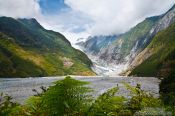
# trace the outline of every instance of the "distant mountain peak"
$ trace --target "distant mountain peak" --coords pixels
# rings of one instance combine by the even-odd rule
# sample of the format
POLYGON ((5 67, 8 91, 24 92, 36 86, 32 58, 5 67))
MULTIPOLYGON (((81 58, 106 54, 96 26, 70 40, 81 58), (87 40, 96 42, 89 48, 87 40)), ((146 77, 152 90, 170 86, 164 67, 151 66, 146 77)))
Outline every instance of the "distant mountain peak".
POLYGON ((163 14, 163 16, 167 14, 172 11, 175 12, 172 10, 175 10, 175 3, 167 12, 163 14))
POLYGON ((43 28, 38 21, 34 18, 26 19, 28 18, 18 18, 20 19, 16 19, 21 22, 29 25, 33 27, 34 28, 43 28))
POLYGON ((175 3, 170 9, 169 11, 175 9, 175 3))

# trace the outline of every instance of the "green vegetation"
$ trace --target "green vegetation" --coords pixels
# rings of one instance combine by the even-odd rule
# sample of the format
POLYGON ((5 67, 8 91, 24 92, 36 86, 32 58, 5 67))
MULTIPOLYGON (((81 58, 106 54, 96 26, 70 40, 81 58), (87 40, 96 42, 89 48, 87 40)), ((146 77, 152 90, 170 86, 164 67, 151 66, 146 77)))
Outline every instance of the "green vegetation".
POLYGON ((160 92, 162 96, 162 98, 165 104, 168 105, 169 105, 173 106, 171 105, 175 106, 175 69, 168 77, 164 78, 160 84, 160 92))
POLYGON ((140 65, 135 68, 130 75, 145 76, 151 76, 166 77, 172 72, 174 71, 175 67, 175 31, 174 33, 175 28, 175 24, 172 25, 166 29, 160 32, 156 35, 148 46, 147 49, 152 51, 152 55, 140 65))
POLYGON ((90 88, 83 86, 87 84, 86 82, 82 82, 77 80, 75 80, 69 77, 66 77, 64 80, 56 82, 55 85, 55 86, 49 88, 49 90, 42 96, 43 106, 43 107, 47 113, 48 114, 52 116, 53 115, 83 115, 89 109, 87 109, 92 101, 92 97, 90 95, 86 94, 91 91, 90 88))
MULTIPOLYGON (((175 30, 175 24, 172 25, 166 29, 158 33, 153 39, 146 49, 149 51, 151 51, 151 56, 147 59, 141 64, 135 68, 133 70, 130 75, 145 76, 151 76, 160 77, 162 78, 162 82, 160 84, 160 92, 162 96, 162 99, 166 105, 175 105, 175 30)), ((170 109, 173 108, 175 107, 170 107, 170 109)))
MULTIPOLYGON (((140 40, 145 38, 148 34, 151 29, 159 19, 159 17, 151 17, 144 20, 144 21, 136 25, 135 27, 131 29, 127 32, 122 35, 117 40, 112 43, 112 44, 116 46, 120 46, 121 44, 121 52, 120 52, 122 56, 122 58, 124 58, 128 55, 129 55, 130 52, 134 46, 136 42, 140 40)), ((143 46, 142 46, 143 48, 145 47, 143 46)))
POLYGON ((3 93, 1 93, 0 96, 0 115, 3 116, 8 116, 10 114, 12 114, 10 113, 14 110, 12 109, 15 109, 19 104, 12 102, 12 98, 11 97, 7 95, 3 95, 3 93))
POLYGON ((73 48, 69 42, 64 36, 59 33, 50 30, 46 30, 34 19, 18 19, 16 20, 12 18, 4 17, 0 17, 0 69, 1 67, 0 73, 0 77, 27 77, 31 76, 35 77, 42 76, 46 76, 69 75, 95 75, 91 69, 92 62, 88 58, 84 53, 80 51, 73 48))
POLYGON ((171 115, 175 115, 174 109, 174 105, 169 106, 165 106, 161 100, 161 99, 154 97, 148 93, 145 92, 140 89, 140 85, 135 86, 137 87, 132 87, 128 85, 125 85, 126 87, 131 93, 128 97, 120 96, 116 94, 119 89, 118 87, 113 88, 104 93, 97 98, 93 98, 91 95, 92 90, 86 86, 87 82, 83 82, 75 80, 70 77, 66 77, 65 79, 54 83, 56 85, 49 87, 46 91, 46 89, 40 94, 31 97, 26 101, 24 105, 19 105, 10 101, 12 100, 1 96, 0 103, 0 114, 4 116, 12 116, 16 115, 21 116, 122 116, 145 115, 166 115, 164 114, 171 115))

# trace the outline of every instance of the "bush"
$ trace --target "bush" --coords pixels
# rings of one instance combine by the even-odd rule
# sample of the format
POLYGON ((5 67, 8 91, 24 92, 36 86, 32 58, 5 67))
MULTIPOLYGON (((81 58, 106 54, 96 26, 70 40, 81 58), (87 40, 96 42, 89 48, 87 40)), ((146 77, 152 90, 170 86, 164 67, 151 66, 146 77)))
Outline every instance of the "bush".
POLYGON ((92 91, 91 90, 90 88, 83 86, 89 83, 85 82, 83 82, 76 80, 75 80, 69 77, 64 78, 66 79, 56 82, 54 86, 50 87, 46 93, 42 96, 42 100, 44 105, 43 108, 50 116, 57 115, 55 116, 70 115, 75 115, 75 116, 79 115, 83 115, 88 109, 91 104, 92 100, 92 96, 88 93, 92 91))
POLYGON ((13 109, 18 106, 18 104, 13 102, 12 103, 12 98, 10 96, 6 95, 5 96, 2 92, 0 95, 0 116, 9 116, 13 109))
POLYGON ((52 86, 47 89, 42 87, 43 92, 41 94, 36 91, 37 95, 31 97, 26 101, 24 105, 19 105, 15 103, 11 102, 11 97, 5 96, 0 98, 0 115, 5 116, 62 116, 117 116, 130 116, 142 114, 144 115, 148 114, 153 115, 160 114, 159 111, 165 115, 167 110, 170 115, 171 113, 174 115, 175 108, 173 105, 165 107, 160 98, 156 98, 140 89, 139 83, 136 87, 132 87, 129 85, 125 84, 125 87, 129 90, 131 94, 125 97, 124 96, 120 96, 116 94, 120 88, 117 87, 113 88, 104 93, 95 99, 92 98, 91 94, 92 90, 86 86, 88 83, 72 79, 71 77, 67 77, 63 80, 57 81, 54 86, 52 86))

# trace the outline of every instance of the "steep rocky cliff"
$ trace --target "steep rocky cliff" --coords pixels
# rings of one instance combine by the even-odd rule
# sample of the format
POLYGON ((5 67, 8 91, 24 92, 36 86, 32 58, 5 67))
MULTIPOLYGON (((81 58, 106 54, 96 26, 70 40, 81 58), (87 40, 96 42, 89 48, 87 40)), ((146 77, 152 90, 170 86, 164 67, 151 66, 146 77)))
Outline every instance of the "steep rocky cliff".
POLYGON ((105 36, 94 37, 84 42, 78 44, 83 48, 83 49, 86 54, 88 54, 91 59, 95 59, 96 64, 100 66, 107 67, 108 67, 114 70, 121 70, 116 72, 118 73, 116 74, 120 73, 127 68, 127 66, 141 49, 143 49, 142 43, 144 43, 144 40, 145 38, 148 34, 151 29, 155 24, 158 19, 159 21, 159 17, 152 17, 145 19, 145 20, 134 27, 127 32, 123 34, 116 36, 110 36, 110 37, 114 37, 109 39, 109 35, 105 37, 105 36))
POLYGON ((109 45, 110 44, 118 38, 118 36, 116 35, 112 35, 114 36, 97 36, 91 37, 91 36, 87 38, 85 42, 80 42, 76 44, 82 46, 83 50, 87 53, 89 54, 96 55, 100 53, 102 49, 109 45))
MULTIPOLYGON (((158 46, 157 44, 159 43, 153 43, 155 35, 160 33, 157 33, 163 31, 166 29, 174 23, 175 23, 175 4, 170 10, 161 16, 159 17, 161 17, 154 27, 151 29, 148 35, 148 38, 146 39, 148 42, 149 43, 151 42, 152 45, 155 44, 155 46, 159 47, 158 46)), ((155 51, 154 48, 149 45, 149 46, 145 48, 142 52, 137 55, 133 61, 132 60, 131 67, 133 68, 139 65, 147 59, 154 54, 155 51)), ((168 38, 170 36, 167 36, 167 40, 168 38)), ((160 41, 161 43, 161 38, 160 41)), ((170 32, 169 34, 171 34, 170 32)))
POLYGON ((172 68, 171 68, 174 64, 174 62, 172 58, 174 56, 175 44, 175 32, 174 34, 175 26, 175 7, 172 7, 167 13, 162 16, 162 17, 155 26, 152 30, 152 36, 153 38, 150 43, 142 52, 138 54, 131 64, 132 71, 130 75, 149 76, 158 76, 165 77, 171 72, 172 68))
POLYGON ((152 41, 156 34, 163 30, 167 28, 175 22, 175 4, 171 9, 164 14, 157 16, 147 18, 143 21, 132 28, 127 32, 119 35, 115 39, 109 40, 101 38, 93 38, 89 39, 81 45, 86 53, 91 55, 91 57, 95 57, 95 59, 98 59, 101 64, 97 63, 100 65, 105 67, 111 65, 117 66, 122 64, 128 66, 129 70, 133 69, 147 59, 152 55, 154 50, 151 50, 153 49, 147 47, 152 41), (104 45, 100 44, 103 46, 98 47, 97 40, 101 43, 108 43, 104 45))

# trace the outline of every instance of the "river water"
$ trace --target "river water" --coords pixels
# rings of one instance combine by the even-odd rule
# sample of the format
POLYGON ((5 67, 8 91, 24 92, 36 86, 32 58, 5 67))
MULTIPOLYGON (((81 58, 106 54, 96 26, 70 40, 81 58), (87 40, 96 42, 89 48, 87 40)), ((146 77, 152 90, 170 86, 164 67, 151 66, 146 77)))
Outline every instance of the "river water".
MULTIPOLYGON (((123 83, 126 83, 130 85, 135 86, 138 84, 141 84, 141 88, 146 91, 151 93, 152 94, 157 97, 159 94, 159 86, 160 80, 156 78, 152 77, 99 77, 91 77, 75 76, 77 77, 72 77, 79 80, 84 81, 90 82, 90 84, 88 86, 94 89, 93 96, 97 96, 103 93, 107 90, 111 88, 115 87, 118 85, 120 88, 118 94, 121 95, 128 96, 129 92, 128 91, 125 87, 123 83)), ((13 97, 13 100, 18 102, 20 103, 24 103, 25 100, 29 97, 36 94, 36 93, 31 90, 33 89, 37 89, 35 90, 41 91, 40 87, 42 86, 47 87, 51 86, 55 81, 63 79, 65 77, 44 77, 40 78, 0 78, 0 92, 6 93, 7 94, 13 97)))

